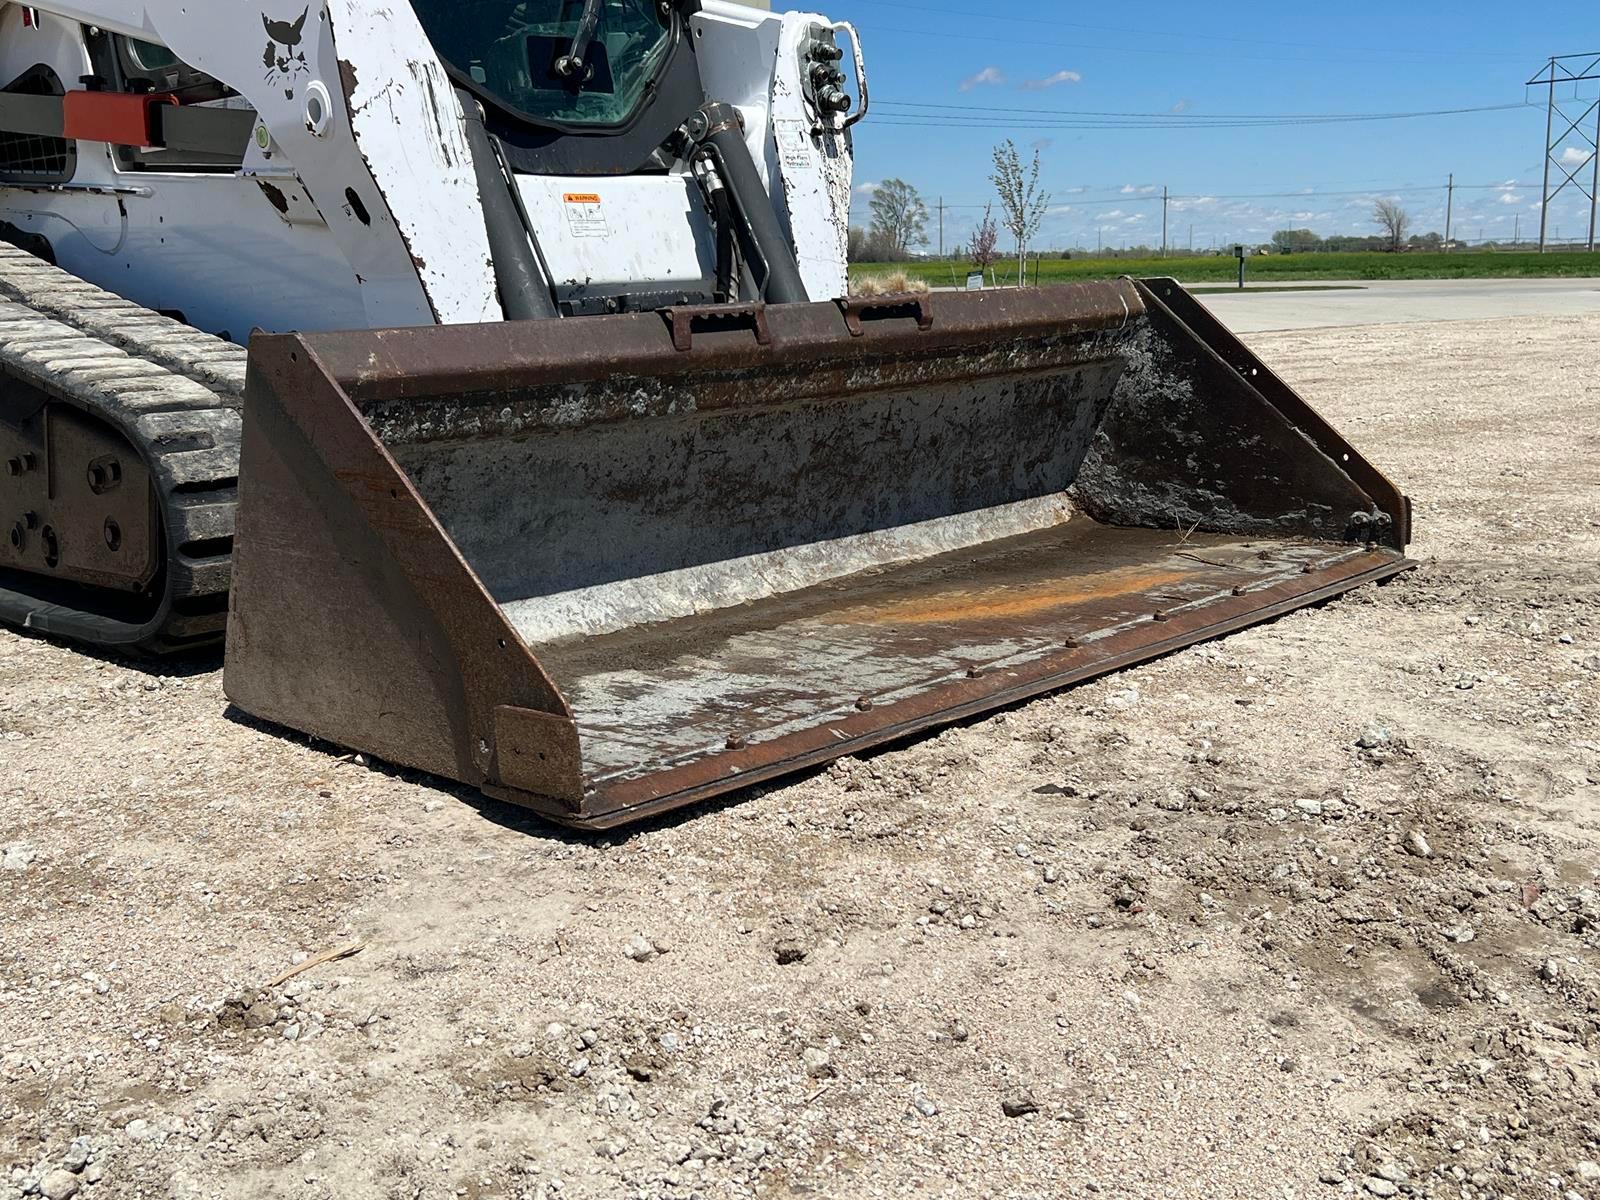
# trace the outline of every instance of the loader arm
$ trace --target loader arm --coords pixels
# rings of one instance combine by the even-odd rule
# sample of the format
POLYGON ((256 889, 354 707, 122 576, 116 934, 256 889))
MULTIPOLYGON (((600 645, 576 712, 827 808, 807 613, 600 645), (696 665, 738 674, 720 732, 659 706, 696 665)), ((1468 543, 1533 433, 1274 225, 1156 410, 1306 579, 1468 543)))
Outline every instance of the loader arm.
POLYGON ((369 328, 489 320, 501 317, 471 155, 452 84, 409 5, 366 0, 211 0, 207 4, 154 0, 137 5, 99 0, 59 0, 49 10, 107 30, 155 42, 222 81, 250 102, 260 122, 242 169, 267 186, 287 177, 303 183, 357 278, 369 328))

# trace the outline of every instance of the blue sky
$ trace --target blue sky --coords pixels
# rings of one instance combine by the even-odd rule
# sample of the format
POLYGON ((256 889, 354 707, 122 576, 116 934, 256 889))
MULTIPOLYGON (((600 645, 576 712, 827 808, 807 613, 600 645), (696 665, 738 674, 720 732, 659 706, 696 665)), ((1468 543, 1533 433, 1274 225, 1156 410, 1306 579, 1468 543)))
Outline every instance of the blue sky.
MULTIPOLYGON (((866 199, 874 183, 895 176, 913 183, 932 206, 943 196, 947 247, 962 242, 994 193, 988 181, 990 147, 1009 135, 1026 154, 1037 144, 1054 205, 1040 240, 1047 246, 1150 243, 1161 240, 1161 186, 1171 188, 1170 241, 1200 247, 1239 240, 1264 241, 1279 227, 1310 227, 1322 233, 1370 233, 1373 197, 1393 196, 1413 213, 1419 233, 1445 227, 1445 178, 1456 175, 1455 230, 1461 238, 1537 236, 1544 100, 1523 87, 1550 55, 1600 50, 1600 9, 1566 0, 1510 5, 1464 0, 1447 6, 1351 1, 1338 6, 1244 3, 1209 5, 1153 0, 1138 5, 1068 4, 1043 0, 830 0, 824 11, 860 29, 868 64, 874 110, 856 130, 857 223, 867 223, 866 199), (1225 116, 1365 114, 1519 105, 1535 107, 1377 122, 1206 128, 1225 116), (1159 114, 1159 128, 1071 128, 1073 112, 1159 114)), ((1564 238, 1586 234, 1589 203, 1569 188, 1551 216, 1564 238)), ((1589 154, 1588 143, 1573 135, 1568 159, 1576 164, 1589 154)))

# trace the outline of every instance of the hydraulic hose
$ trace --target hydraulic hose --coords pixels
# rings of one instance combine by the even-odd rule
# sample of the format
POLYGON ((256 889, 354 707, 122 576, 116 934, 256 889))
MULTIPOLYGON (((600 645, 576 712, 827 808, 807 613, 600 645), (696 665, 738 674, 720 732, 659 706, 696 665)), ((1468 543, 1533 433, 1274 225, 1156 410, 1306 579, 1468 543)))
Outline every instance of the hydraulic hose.
POLYGON ((486 227, 497 288, 506 320, 532 320, 556 318, 560 316, 533 246, 534 231, 523 222, 517 200, 510 191, 515 182, 507 176, 494 149, 484 121, 482 106, 470 94, 458 90, 486 227))
POLYGON ((809 299, 793 251, 783 231, 744 138, 741 120, 737 109, 727 103, 711 102, 699 109, 688 121, 688 135, 712 160, 731 199, 734 229, 740 248, 764 300, 770 303, 803 303, 809 299))

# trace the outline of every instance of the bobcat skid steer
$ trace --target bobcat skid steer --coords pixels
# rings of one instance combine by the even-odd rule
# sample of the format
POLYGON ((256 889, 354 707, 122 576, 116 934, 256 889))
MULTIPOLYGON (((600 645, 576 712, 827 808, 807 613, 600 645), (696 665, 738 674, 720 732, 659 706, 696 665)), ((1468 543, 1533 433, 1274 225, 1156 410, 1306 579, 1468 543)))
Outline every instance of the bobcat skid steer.
POLYGON ((1176 284, 1163 280, 863 299, 848 296, 845 256, 853 123, 867 111, 866 77, 854 31, 821 17, 709 0, 51 0, 0 8, 0 619, 124 653, 172 653, 227 638, 225 691, 244 712, 471 785, 573 825, 612 826, 987 710, 1260 621, 1405 569, 1410 513, 1404 496, 1176 284))

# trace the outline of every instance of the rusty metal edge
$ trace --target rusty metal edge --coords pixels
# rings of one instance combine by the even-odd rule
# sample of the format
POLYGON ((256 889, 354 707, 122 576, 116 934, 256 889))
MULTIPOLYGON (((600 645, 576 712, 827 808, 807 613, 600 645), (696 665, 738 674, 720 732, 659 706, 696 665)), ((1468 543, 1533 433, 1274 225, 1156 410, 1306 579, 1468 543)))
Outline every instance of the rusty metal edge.
MULTIPOLYGON (((752 366, 778 360, 799 364, 833 365, 893 353, 924 355, 967 348, 973 336, 1054 339, 1087 332, 1122 329, 1145 312, 1143 297, 1132 279, 1058 285, 1047 288, 940 295, 937 320, 924 324, 931 310, 923 306, 904 320, 866 322, 853 337, 838 302, 774 305, 761 310, 768 340, 758 341, 749 328, 702 332, 674 343, 672 318, 653 312, 585 318, 581 321, 517 322, 308 334, 302 339, 359 410, 387 402, 485 392, 552 382, 567 384, 641 373, 660 378, 752 366)), ((750 305, 696 307, 699 316, 748 314, 750 305)))
POLYGON ((486 786, 486 794, 535 809, 562 825, 582 830, 605 831, 795 772, 1117 671, 1256 624, 1416 568, 1419 563, 1390 551, 1375 551, 1274 586, 1219 600, 1215 604, 1176 615, 1162 625, 1166 637, 1145 641, 1145 625, 1048 656, 1024 670, 1004 669, 972 679, 956 680, 898 704, 877 708, 777 739, 713 755, 667 771, 597 788, 587 795, 578 813, 554 810, 544 798, 486 786))
POLYGON ((1403 550, 1411 539, 1411 507, 1402 491, 1185 287, 1168 276, 1145 279, 1131 279, 1149 311, 1172 321, 1219 361, 1230 367, 1255 394, 1291 422, 1316 448, 1333 461, 1393 519, 1394 548, 1403 550))

